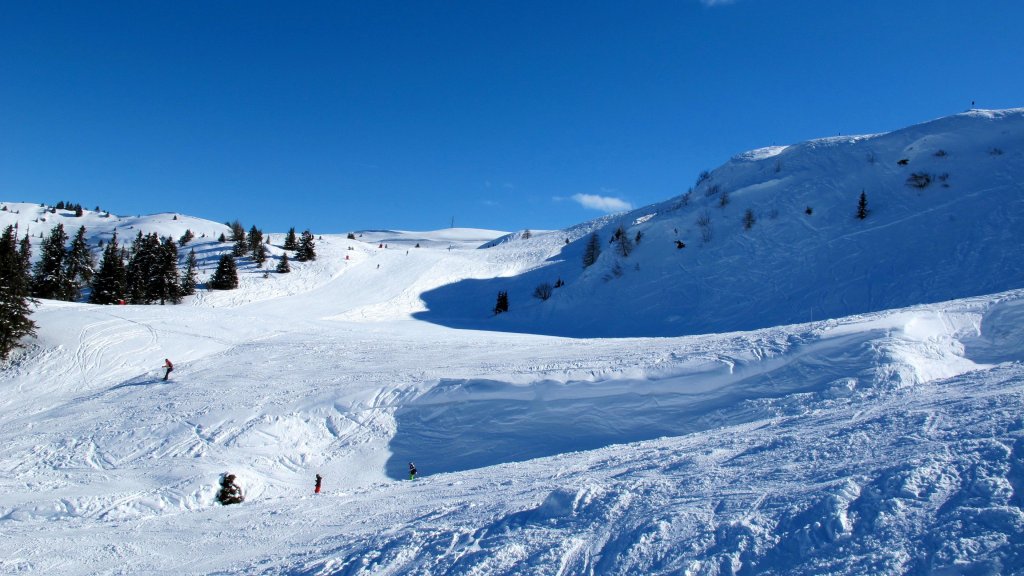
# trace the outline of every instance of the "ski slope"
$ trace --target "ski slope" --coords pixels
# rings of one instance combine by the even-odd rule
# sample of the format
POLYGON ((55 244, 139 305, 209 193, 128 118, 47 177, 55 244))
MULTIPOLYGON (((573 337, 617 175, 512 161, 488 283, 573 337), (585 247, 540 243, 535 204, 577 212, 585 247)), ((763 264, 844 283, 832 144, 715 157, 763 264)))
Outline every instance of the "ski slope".
MULTIPOLYGON (((487 230, 373 231, 317 236, 317 261, 293 264, 289 275, 268 274, 242 259, 239 290, 200 293, 178 306, 107 306, 41 301, 34 316, 39 332, 0 375, 0 574, 99 574, 1024 574, 1024 291, 1001 254, 1016 254, 1013 206, 978 239, 959 239, 977 259, 970 278, 950 277, 964 292, 949 300, 916 284, 895 298, 918 298, 915 304, 739 330, 729 330, 761 293, 721 308, 724 330, 660 336, 669 302, 645 273, 679 254, 643 250, 672 222, 651 217, 633 267, 608 282, 596 275, 615 265, 609 249, 591 271, 580 271, 578 254, 588 234, 639 216, 609 217, 562 231, 535 232, 533 238, 487 230), (213 499, 222 472, 235 473, 248 501, 224 508, 213 499), (564 274, 565 284, 550 301, 527 301, 537 279, 564 274), (511 287, 511 312, 495 317, 489 311, 497 286, 511 287), (566 337, 599 325, 614 333, 600 338, 566 337), (177 366, 169 381, 162 381, 164 357, 177 366), (324 494, 311 494, 316 473, 324 475, 324 494), (973 293, 984 283, 1002 283, 1000 292, 973 293), (405 480, 409 461, 416 462, 421 478, 405 480), (625 305, 624 286, 641 304, 625 305)), ((227 227, 178 215, 126 218, 88 213, 95 239, 116 230, 151 230, 177 237, 188 227, 208 234, 194 243, 205 276, 228 246, 213 240, 227 227)), ((83 221, 30 203, 4 203, 0 226, 16 220, 21 227, 83 221)), ((955 208, 958 214, 980 215, 982 198, 978 193, 955 208)), ((765 317, 798 316, 798 299, 765 317)), ((743 161, 769 160, 783 150, 751 152, 743 161)), ((282 234, 272 232, 271 258, 280 257, 282 234)), ((740 228, 731 246, 753 247, 740 228)), ((840 238, 845 219, 822 233, 840 238)), ((921 267, 944 265, 921 252, 921 267)), ((1022 181, 1016 172, 1002 195, 1022 181)), ((1006 157, 1021 153, 1004 143, 1006 157)))

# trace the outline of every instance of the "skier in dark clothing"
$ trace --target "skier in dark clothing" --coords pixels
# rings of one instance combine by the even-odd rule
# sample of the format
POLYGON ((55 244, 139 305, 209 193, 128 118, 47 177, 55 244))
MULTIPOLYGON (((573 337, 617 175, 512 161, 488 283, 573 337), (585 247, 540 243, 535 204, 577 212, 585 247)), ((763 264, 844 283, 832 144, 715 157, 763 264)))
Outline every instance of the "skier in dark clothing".
POLYGON ((217 495, 217 501, 223 505, 236 504, 245 501, 240 487, 234 484, 235 475, 231 474, 225 474, 221 480, 221 488, 217 495))
POLYGON ((315 488, 314 493, 318 495, 321 491, 321 487, 322 477, 320 474, 316 474, 315 479, 315 488))
POLYGON ((169 375, 173 370, 174 369, 173 365, 170 360, 165 358, 165 362, 164 367, 166 370, 165 375, 163 379, 168 380, 169 375))
POLYGON ((409 465, 409 478, 410 480, 414 480, 417 472, 417 470, 414 464, 415 463, 410 462, 409 465))

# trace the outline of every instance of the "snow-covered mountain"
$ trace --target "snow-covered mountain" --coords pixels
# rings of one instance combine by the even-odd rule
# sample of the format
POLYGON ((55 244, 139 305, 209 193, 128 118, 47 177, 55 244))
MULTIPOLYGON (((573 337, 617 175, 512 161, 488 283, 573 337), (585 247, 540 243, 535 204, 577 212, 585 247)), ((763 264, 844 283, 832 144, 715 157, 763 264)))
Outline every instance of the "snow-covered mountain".
POLYGON ((518 277, 453 283, 423 295, 429 309, 420 318, 448 325, 579 337, 608 336, 666 336, 754 329, 997 292, 1024 285, 1024 109, 1000 111, 972 111, 880 135, 825 138, 787 147, 772 147, 741 154, 701 178, 688 195, 567 230, 509 241, 535 245, 531 252, 551 258, 546 264, 518 277), (509 292, 510 312, 495 322, 481 322, 499 290, 509 292), (581 262, 591 231, 600 235, 602 252, 596 264, 584 270, 581 262), (636 246, 626 258, 609 241, 619 226, 636 246), (537 286, 562 279, 566 284, 543 303, 532 296, 537 286), (860 193, 868 199, 868 218, 856 218, 860 193), (745 226, 748 209, 754 222, 745 226))
MULTIPOLYGON (((465 229, 419 232, 375 230, 317 236, 317 261, 293 264, 291 274, 268 273, 241 259, 239 289, 201 293, 178 306, 105 306, 42 300, 34 316, 39 332, 0 374, 0 572, 16 574, 1024 574, 1024 285, 1020 260, 1024 170, 1024 110, 966 113, 879 136, 834 138, 742 154, 704 177, 689 196, 557 231, 518 233, 465 229), (236 474, 248 500, 238 507, 213 504, 217 481, 223 471, 236 474), (618 226, 639 242, 625 258, 607 240, 618 226), (601 236, 601 256, 584 270, 582 254, 592 232, 601 236), (510 311, 493 315, 497 291, 509 291, 510 311), (546 301, 532 297, 536 286, 564 282, 546 301), (863 221, 854 217, 862 189, 871 211, 863 221), (415 461, 422 477, 404 481, 408 462, 415 461), (177 365, 167 383, 160 366, 166 357, 177 365), (316 473, 324 475, 324 494, 311 494, 316 473), (695 221, 707 213, 710 239, 695 221), (742 221, 749 207, 756 220, 748 230, 742 221)), ((176 213, 128 218, 86 211, 82 217, 31 203, 0 202, 0 222, 34 237, 61 221, 70 234, 84 224, 94 245, 116 231, 123 242, 139 231, 177 237, 190 228, 205 276, 230 245, 215 240, 228 227, 176 213)), ((271 232, 270 258, 282 256, 283 232, 271 232)))

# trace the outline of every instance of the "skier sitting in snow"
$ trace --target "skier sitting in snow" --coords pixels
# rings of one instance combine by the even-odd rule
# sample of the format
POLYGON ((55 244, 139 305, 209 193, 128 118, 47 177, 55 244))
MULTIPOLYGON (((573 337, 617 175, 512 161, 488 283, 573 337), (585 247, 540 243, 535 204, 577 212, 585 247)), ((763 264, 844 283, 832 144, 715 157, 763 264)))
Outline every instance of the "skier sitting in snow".
POLYGON ((234 484, 235 475, 231 474, 225 474, 221 480, 221 488, 217 495, 217 501, 223 505, 236 504, 245 501, 240 487, 234 484))
POLYGON ((410 462, 409 465, 409 479, 414 481, 417 470, 414 464, 415 463, 410 462))

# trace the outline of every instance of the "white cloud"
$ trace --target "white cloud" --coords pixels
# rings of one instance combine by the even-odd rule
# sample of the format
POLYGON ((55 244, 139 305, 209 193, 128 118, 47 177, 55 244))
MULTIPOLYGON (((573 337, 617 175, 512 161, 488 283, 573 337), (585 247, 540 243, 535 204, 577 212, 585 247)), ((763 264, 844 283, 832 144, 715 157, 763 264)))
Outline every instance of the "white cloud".
POLYGON ((615 197, 586 194, 575 194, 570 198, 582 206, 589 209, 599 210, 608 213, 618 212, 628 210, 633 207, 629 203, 621 199, 615 197))

